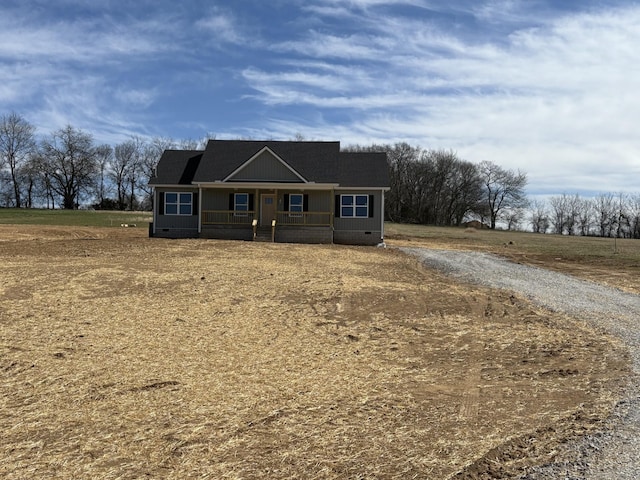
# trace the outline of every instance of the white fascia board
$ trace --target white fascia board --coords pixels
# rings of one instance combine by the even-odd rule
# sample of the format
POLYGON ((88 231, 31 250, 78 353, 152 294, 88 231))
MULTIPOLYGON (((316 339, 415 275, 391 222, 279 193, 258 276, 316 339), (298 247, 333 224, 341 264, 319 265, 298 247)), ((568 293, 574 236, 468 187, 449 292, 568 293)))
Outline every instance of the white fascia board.
POLYGON ((340 186, 335 188, 335 190, 346 191, 381 191, 385 192, 390 190, 390 187, 356 187, 340 186))
POLYGON ((214 188, 215 189, 268 189, 291 190, 331 190, 336 188, 338 184, 305 183, 269 182, 200 182, 195 185, 201 188, 208 189, 214 188))
POLYGON ((155 184, 150 186, 155 189, 160 188, 167 188, 178 189, 182 188, 192 190, 195 188, 197 188, 197 184, 155 184))

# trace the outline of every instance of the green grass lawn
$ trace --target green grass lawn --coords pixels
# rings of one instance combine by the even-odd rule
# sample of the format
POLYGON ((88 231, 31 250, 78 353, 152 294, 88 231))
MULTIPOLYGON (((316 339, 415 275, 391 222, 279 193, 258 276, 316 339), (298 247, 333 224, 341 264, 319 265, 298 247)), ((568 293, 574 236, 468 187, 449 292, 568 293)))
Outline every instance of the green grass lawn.
POLYGON ((136 224, 137 227, 147 227, 152 217, 151 212, 100 211, 82 210, 64 210, 30 209, 0 208, 0 224, 20 224, 43 225, 62 225, 77 226, 118 227, 122 224, 136 224))

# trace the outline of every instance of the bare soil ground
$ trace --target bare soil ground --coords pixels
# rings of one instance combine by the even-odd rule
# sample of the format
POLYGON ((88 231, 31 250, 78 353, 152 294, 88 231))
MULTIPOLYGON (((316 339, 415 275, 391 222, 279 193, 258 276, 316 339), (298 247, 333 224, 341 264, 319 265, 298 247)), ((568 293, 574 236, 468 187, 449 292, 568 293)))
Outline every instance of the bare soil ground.
POLYGON ((545 311, 509 294, 455 283, 393 249, 193 240, 148 239, 145 230, 0 225, 0 477, 9 479, 66 478, 494 478, 514 476, 553 458, 557 444, 596 428, 607 417, 624 386, 631 368, 620 343, 573 319, 545 311))

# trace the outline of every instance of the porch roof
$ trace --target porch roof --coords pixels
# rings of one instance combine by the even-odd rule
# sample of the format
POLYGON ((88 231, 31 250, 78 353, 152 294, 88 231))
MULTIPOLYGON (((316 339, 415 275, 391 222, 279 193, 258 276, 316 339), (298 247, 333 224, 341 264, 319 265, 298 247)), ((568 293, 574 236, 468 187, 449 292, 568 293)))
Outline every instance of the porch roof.
POLYGON ((249 189, 272 190, 332 190, 339 187, 339 185, 332 183, 320 183, 310 182, 306 183, 288 182, 225 182, 220 181, 216 182, 193 182, 193 184, 201 188, 220 189, 249 189))

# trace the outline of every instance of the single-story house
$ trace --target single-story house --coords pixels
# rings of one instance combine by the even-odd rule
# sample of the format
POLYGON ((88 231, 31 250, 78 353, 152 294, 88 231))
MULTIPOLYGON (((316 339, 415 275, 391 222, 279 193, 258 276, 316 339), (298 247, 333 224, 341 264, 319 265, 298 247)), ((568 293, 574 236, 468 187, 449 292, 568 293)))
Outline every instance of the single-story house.
POLYGON ((341 152, 339 142, 210 140, 204 150, 166 150, 159 161, 155 174, 148 184, 153 187, 153 220, 149 234, 154 237, 185 238, 193 237, 206 238, 254 240, 259 239, 278 242, 318 243, 336 243, 373 245, 381 243, 384 237, 384 208, 385 194, 389 189, 389 178, 386 154, 377 152, 341 152))

